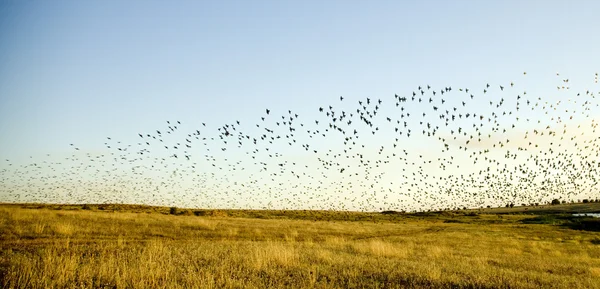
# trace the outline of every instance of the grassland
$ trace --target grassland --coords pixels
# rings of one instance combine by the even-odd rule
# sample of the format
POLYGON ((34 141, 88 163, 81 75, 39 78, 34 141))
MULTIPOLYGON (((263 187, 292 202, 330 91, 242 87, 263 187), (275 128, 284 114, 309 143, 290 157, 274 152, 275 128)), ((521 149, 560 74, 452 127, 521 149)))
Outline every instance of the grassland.
POLYGON ((594 220, 570 217, 572 212, 600 212, 600 203, 531 208, 497 209, 409 214, 392 212, 376 213, 277 211, 174 210, 168 208, 116 205, 0 205, 0 288, 600 288, 600 233, 594 220))

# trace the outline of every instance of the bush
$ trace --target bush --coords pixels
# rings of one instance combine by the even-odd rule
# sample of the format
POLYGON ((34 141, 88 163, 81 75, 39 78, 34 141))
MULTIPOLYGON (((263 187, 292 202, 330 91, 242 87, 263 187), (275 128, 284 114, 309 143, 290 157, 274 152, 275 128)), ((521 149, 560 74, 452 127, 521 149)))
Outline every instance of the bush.
POLYGON ((589 200, 587 199, 583 199, 583 203, 589 203, 589 200))
POLYGON ((391 210, 385 210, 387 211, 382 211, 381 214, 386 215, 390 215, 399 214, 399 212, 391 210))
POLYGON ((560 217, 561 216, 551 215, 541 215, 543 216, 539 216, 522 220, 521 221, 522 223, 527 224, 549 224, 553 225, 560 224, 563 222, 560 217))
POLYGON ((176 215, 177 213, 177 208, 175 207, 171 207, 170 210, 170 214, 172 215, 176 215))
POLYGON ((197 210, 193 212, 195 216, 203 216, 207 215, 207 212, 202 210, 197 210))
POLYGON ((596 218, 591 218, 589 219, 585 218, 577 222, 573 222, 571 225, 572 228, 581 230, 590 231, 594 231, 599 232, 600 230, 600 219, 596 218))
POLYGON ((447 219, 449 220, 444 220, 444 223, 465 223, 464 221, 453 219, 447 219))
POLYGON ((82 207, 83 210, 90 210, 91 208, 88 204, 84 204, 82 207))

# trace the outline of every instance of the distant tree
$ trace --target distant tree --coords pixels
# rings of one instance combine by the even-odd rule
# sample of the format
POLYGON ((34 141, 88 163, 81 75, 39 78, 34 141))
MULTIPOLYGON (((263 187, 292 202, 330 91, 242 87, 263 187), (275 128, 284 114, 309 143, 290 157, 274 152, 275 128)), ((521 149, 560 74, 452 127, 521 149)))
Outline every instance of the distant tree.
POLYGON ((551 203, 553 205, 559 205, 561 203, 560 200, 556 199, 553 199, 551 203))
POLYGON ((177 214, 177 208, 175 207, 171 207, 170 210, 170 214, 174 215, 177 214))
POLYGON ((583 199, 583 201, 581 202, 585 203, 589 203, 589 200, 587 199, 583 199))
POLYGON ((514 206, 514 204, 512 202, 510 205, 510 208, 513 208, 514 206))
POLYGON ((565 204, 568 202, 566 200, 561 200, 563 201, 560 203, 565 204))

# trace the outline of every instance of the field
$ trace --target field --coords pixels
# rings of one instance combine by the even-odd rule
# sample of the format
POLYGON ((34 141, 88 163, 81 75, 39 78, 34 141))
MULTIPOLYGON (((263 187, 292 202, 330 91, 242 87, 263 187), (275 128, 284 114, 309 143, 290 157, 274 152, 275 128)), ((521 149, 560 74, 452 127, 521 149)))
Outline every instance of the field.
POLYGON ((600 203, 589 203, 527 208, 471 210, 405 214, 396 212, 366 213, 311 211, 260 211, 188 210, 171 208, 119 205, 42 205, 0 204, 0 288, 600 288, 600 234, 597 219, 570 217, 572 212, 600 212, 600 203))

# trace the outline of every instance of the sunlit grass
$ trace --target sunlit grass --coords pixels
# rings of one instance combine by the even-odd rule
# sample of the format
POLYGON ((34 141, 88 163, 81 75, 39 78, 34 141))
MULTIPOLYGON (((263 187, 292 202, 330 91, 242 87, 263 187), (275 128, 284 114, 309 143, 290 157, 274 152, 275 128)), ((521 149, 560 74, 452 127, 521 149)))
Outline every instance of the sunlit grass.
POLYGON ((475 217, 453 216, 458 222, 446 222, 447 218, 417 218, 409 216, 371 221, 318 221, 319 215, 312 220, 239 218, 222 216, 173 215, 157 213, 112 212, 89 210, 22 209, 16 206, 2 206, 0 210, 0 247, 0 288, 317 288, 533 288, 600 288, 600 245, 596 244, 600 234, 596 232, 579 231, 547 224, 523 224, 519 221, 532 216, 514 215, 507 216, 481 215, 475 217))

